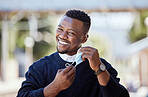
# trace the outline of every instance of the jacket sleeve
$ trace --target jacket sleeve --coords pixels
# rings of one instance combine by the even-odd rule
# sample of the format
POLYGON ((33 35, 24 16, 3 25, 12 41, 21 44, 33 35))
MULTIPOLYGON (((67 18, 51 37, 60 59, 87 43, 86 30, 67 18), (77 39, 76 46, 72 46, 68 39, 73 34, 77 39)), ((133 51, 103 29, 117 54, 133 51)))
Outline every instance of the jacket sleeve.
POLYGON ((109 81, 106 86, 100 86, 102 97, 129 97, 129 94, 127 90, 124 86, 119 83, 120 79, 118 78, 117 77, 118 72, 117 74, 117 72, 106 60, 102 59, 101 60, 106 66, 108 73, 109 71, 110 77, 109 81))
POLYGON ((34 64, 30 66, 28 71, 26 72, 25 77, 26 79, 22 84, 21 88, 19 89, 17 97, 44 97, 43 92, 43 85, 44 81, 43 72, 41 72, 41 71, 38 67, 40 66, 36 66, 39 64, 37 63, 35 64, 34 64))

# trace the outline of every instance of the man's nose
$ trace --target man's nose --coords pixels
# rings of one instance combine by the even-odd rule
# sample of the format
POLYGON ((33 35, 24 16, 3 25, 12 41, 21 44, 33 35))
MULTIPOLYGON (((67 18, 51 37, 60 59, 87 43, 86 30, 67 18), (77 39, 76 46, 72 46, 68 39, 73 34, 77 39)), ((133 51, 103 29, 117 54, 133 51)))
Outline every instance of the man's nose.
POLYGON ((60 35, 61 38, 66 39, 68 38, 67 33, 66 31, 63 31, 60 35))

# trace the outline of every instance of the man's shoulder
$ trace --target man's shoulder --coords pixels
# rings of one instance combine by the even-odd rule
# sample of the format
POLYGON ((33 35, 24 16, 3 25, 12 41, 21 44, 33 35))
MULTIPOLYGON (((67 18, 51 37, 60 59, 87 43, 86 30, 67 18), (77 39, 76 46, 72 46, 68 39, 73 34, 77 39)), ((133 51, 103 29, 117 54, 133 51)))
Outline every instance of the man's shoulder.
POLYGON ((100 58, 101 62, 105 64, 111 64, 107 62, 106 59, 102 58, 100 58))
POLYGON ((34 62, 32 65, 36 66, 40 66, 43 65, 41 66, 48 64, 50 64, 51 61, 57 57, 58 53, 56 52, 48 56, 46 56, 34 62))
POLYGON ((106 65, 106 67, 107 69, 112 68, 113 68, 112 65, 103 58, 100 58, 101 62, 105 65, 106 65))
MULTIPOLYGON (((102 63, 106 65, 106 68, 110 74, 111 75, 115 77, 119 74, 118 73, 114 67, 108 62, 104 59, 102 58, 100 58, 102 63)), ((118 79, 118 83, 120 79, 118 77, 117 81, 118 79)))
POLYGON ((36 62, 44 61, 47 61, 52 60, 52 59, 57 57, 58 53, 59 52, 54 52, 56 53, 53 53, 40 59, 36 62))

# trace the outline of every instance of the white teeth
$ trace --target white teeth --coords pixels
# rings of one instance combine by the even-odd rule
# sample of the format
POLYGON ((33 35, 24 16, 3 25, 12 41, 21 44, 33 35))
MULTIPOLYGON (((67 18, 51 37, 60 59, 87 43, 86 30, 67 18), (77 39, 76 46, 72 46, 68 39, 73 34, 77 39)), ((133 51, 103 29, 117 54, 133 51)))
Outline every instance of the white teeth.
POLYGON ((58 42, 65 45, 67 45, 68 43, 60 41, 58 42))

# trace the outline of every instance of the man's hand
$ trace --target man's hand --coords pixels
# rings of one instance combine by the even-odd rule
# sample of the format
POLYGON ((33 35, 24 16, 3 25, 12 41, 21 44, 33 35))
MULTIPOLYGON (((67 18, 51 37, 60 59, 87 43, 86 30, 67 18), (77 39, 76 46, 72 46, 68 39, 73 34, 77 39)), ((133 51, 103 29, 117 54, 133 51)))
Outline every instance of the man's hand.
POLYGON ((62 69, 58 70, 58 71, 55 78, 52 83, 51 83, 47 86, 44 88, 44 96, 47 97, 54 97, 61 91, 68 88, 68 86, 69 88, 72 83, 73 83, 75 76, 76 68, 73 66, 69 66, 64 69, 62 69))
POLYGON ((93 70, 96 72, 98 70, 99 66, 101 63, 99 55, 98 50, 92 47, 86 46, 88 47, 83 47, 78 51, 79 52, 77 53, 82 52, 82 59, 84 62, 86 57, 89 61, 90 65, 90 66, 92 69, 93 70))
MULTIPOLYGON (((84 62, 86 57, 89 61, 90 66, 92 69, 92 71, 93 69, 96 73, 99 68, 100 63, 101 65, 101 61, 99 55, 98 50, 92 47, 83 47, 78 51, 79 52, 77 53, 82 52, 82 59, 84 62)), ((100 84, 100 85, 105 86, 106 86, 110 78, 110 76, 107 70, 101 73, 102 74, 97 75, 98 80, 100 84)))
POLYGON ((71 87, 69 86, 73 83, 75 76, 76 68, 73 66, 69 66, 64 69, 62 69, 58 70, 57 74, 53 82, 59 89, 59 91, 66 89, 69 87, 71 87))

